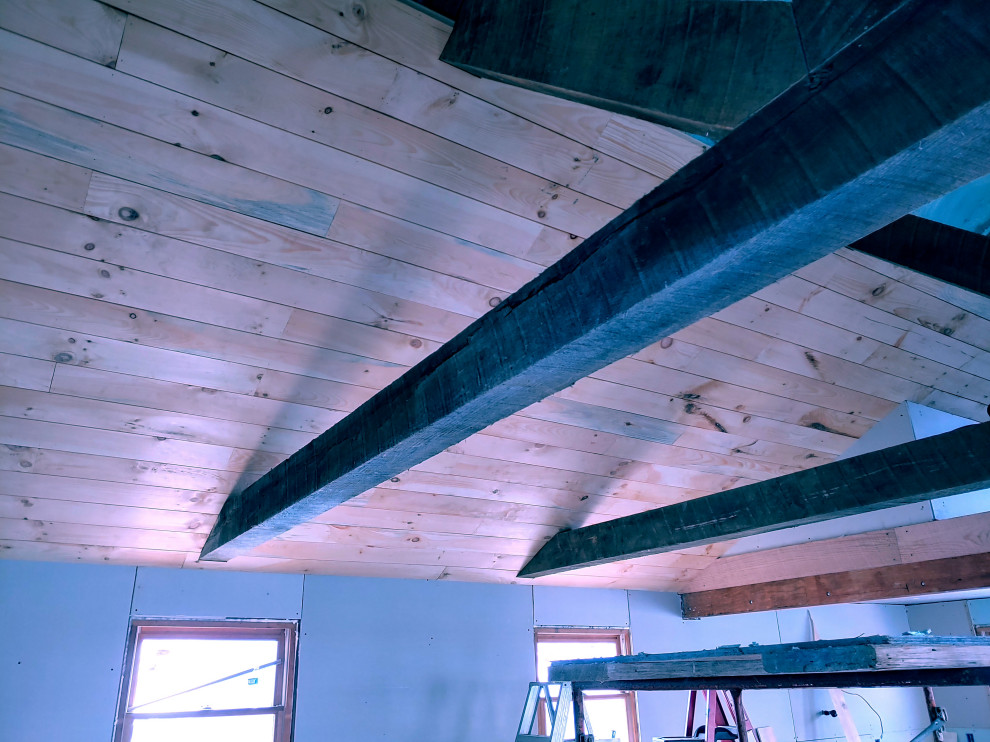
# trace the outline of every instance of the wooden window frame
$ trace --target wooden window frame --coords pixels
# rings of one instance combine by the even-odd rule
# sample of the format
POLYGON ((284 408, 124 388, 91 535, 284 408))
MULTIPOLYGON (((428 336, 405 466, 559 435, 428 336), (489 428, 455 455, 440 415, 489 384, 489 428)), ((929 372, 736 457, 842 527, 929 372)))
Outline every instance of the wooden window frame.
MULTIPOLYGON (((539 643, 592 641, 600 642, 606 639, 614 640, 616 647, 616 656, 633 655, 630 630, 626 628, 541 627, 535 627, 534 632, 534 659, 538 658, 538 647, 539 643)), ((636 742, 640 739, 636 695, 635 691, 612 691, 607 693, 598 691, 593 698, 606 700, 621 698, 625 700, 627 717, 629 725, 630 742, 636 742)), ((545 727, 545 712, 542 706, 538 715, 540 734, 549 734, 545 727)), ((540 704, 546 703, 541 699, 540 704)))
POLYGON ((131 737, 133 720, 147 718, 186 718, 275 714, 274 742, 291 742, 293 734, 293 711, 295 695, 298 636, 298 621, 271 621, 240 619, 196 620, 142 620, 132 619, 129 631, 113 738, 114 742, 127 742, 131 737), (137 679, 136 667, 140 643, 145 638, 248 639, 275 639, 278 643, 278 657, 281 661, 276 665, 275 694, 272 706, 260 709, 229 709, 180 712, 142 713, 136 714, 128 712, 128 703, 133 695, 137 679))

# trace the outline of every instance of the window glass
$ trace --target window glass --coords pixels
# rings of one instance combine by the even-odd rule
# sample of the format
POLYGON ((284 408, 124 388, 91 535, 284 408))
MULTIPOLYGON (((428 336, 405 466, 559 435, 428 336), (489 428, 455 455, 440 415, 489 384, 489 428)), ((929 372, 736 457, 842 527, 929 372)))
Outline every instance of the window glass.
POLYGON ((278 642, 274 640, 246 640, 148 638, 141 642, 138 653, 137 680, 131 706, 131 711, 154 712, 191 711, 209 709, 258 708, 274 705, 275 695, 276 663, 278 659, 278 642), (269 667, 252 671, 264 665, 269 667))
POLYGON ((275 715, 260 715, 202 718, 136 719, 133 726, 132 742, 217 742, 221 740, 235 740, 239 742, 272 742, 274 733, 275 715))
MULTIPOLYGON (((560 629, 536 629, 537 680, 547 682, 551 662, 563 660, 600 658, 621 655, 628 651, 628 633, 624 630, 560 629)), ((585 715, 596 740, 617 740, 621 742, 632 742, 635 738, 635 707, 634 694, 627 692, 603 690, 584 692, 585 715)), ((542 729, 547 730, 549 717, 545 708, 541 712, 542 729)), ((550 685, 551 696, 556 699, 559 692, 559 686, 550 685)), ((573 727, 567 730, 567 739, 573 739, 573 727)))
POLYGON ((216 742, 221 739, 242 742, 287 742, 291 739, 297 624, 293 622, 230 620, 202 621, 176 620, 132 621, 124 682, 121 691, 114 742, 216 742))

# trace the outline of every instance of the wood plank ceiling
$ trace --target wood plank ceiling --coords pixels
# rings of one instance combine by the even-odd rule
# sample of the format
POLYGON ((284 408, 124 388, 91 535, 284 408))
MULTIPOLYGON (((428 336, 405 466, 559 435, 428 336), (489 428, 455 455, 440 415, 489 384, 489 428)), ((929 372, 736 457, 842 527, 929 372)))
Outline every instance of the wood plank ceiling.
MULTIPOLYGON (((438 61, 450 26, 395 0, 110 0, 5 0, 0 6, 0 248, 5 252, 0 287, 0 547, 7 558, 505 582, 555 533, 785 474, 832 460, 905 399, 980 421, 990 400, 990 299, 846 248, 486 429, 415 468, 224 565, 196 560, 222 502, 352 410, 703 151, 697 140, 662 127, 470 76, 438 61)), ((538 578, 544 584, 677 590, 738 585, 717 560, 722 544, 538 578)), ((884 566, 913 560, 877 535, 859 565, 884 566)), ((793 558, 785 577, 801 577, 826 570, 822 557, 793 558)), ((965 553, 990 550, 983 520, 965 553)))

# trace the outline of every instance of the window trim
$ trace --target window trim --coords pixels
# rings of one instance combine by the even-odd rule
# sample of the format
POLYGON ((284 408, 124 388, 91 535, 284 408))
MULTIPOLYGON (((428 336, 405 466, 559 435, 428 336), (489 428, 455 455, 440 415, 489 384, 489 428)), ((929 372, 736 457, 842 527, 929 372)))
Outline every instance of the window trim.
MULTIPOLYGON (((616 656, 633 655, 630 630, 626 628, 546 627, 534 627, 534 661, 538 670, 538 647, 539 643, 586 641, 601 641, 605 639, 614 639, 617 651, 616 656)), ((612 692, 596 692, 595 696, 586 698, 590 700, 625 698, 626 710, 629 726, 630 742, 636 742, 640 739, 639 731, 638 708, 635 691, 616 691, 612 692)), ((546 734, 545 725, 545 716, 542 709, 538 716, 541 733, 546 734)))
POLYGON ((275 729, 274 742, 291 742, 293 729, 298 637, 298 621, 278 621, 239 619, 193 620, 148 619, 132 619, 129 629, 119 693, 113 740, 123 742, 130 739, 130 731, 134 720, 146 718, 186 718, 275 714, 275 729), (137 679, 135 669, 140 641, 147 636, 158 638, 203 638, 207 639, 270 638, 278 641, 278 656, 281 661, 276 665, 275 696, 272 707, 257 708, 206 710, 186 712, 128 712, 128 703, 133 694, 137 679))

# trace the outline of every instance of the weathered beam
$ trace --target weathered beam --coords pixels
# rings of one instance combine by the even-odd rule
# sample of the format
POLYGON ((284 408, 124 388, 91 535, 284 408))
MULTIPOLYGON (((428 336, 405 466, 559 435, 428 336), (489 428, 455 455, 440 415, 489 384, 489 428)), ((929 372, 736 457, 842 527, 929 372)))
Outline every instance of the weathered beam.
POLYGON ((440 59, 478 75, 665 124, 718 139, 807 73, 791 6, 787 3, 723 0, 468 0, 463 6, 440 59))
POLYGON ((878 600, 990 587, 990 552, 973 555, 809 577, 684 594, 682 598, 682 613, 685 618, 692 618, 832 604, 878 600))
POLYGON ((990 237, 914 216, 908 215, 850 245, 854 249, 990 297, 990 237))
POLYGON ((923 686, 977 686, 990 684, 990 667, 919 670, 898 670, 879 672, 838 672, 814 675, 805 674, 722 677, 708 677, 700 675, 690 677, 653 680, 637 680, 633 679, 575 682, 573 687, 582 691, 593 690, 661 691, 698 689, 729 690, 736 688, 755 690, 841 687, 846 688, 912 687, 923 686))
POLYGON ((757 483, 555 535, 519 572, 520 577, 533 577, 711 543, 864 512, 987 488, 990 484, 990 421, 757 483))
POLYGON ((570 682, 580 688, 617 688, 616 682, 653 683, 656 690, 687 679, 706 679, 705 688, 747 688, 780 687, 769 684, 784 678, 797 687, 836 687, 835 676, 858 675, 861 679, 853 685, 868 686, 882 683, 883 675, 900 673, 901 684, 918 684, 922 674, 935 672, 990 669, 990 637, 903 636, 867 636, 853 638, 768 645, 724 646, 709 650, 558 661, 551 663, 549 673, 550 682, 570 682), (906 682, 903 673, 911 673, 913 682, 906 682), (709 679, 715 679, 716 685, 707 685, 709 679))
POLYGON ((990 19, 980 0, 909 1, 859 41, 833 58, 830 76, 792 87, 707 152, 335 426, 226 503, 202 552, 204 558, 229 559, 396 475, 487 426, 570 385, 581 378, 748 295, 796 269, 871 232, 990 169, 990 19))
POLYGON ((834 53, 851 42, 898 6, 902 0, 792 0, 792 7, 803 51, 809 68, 813 69, 821 65, 834 53))

